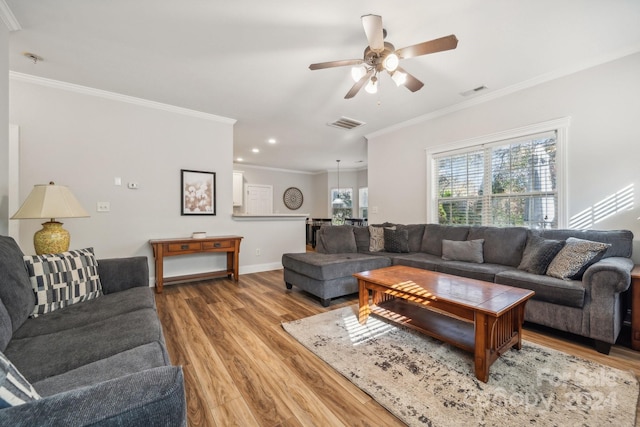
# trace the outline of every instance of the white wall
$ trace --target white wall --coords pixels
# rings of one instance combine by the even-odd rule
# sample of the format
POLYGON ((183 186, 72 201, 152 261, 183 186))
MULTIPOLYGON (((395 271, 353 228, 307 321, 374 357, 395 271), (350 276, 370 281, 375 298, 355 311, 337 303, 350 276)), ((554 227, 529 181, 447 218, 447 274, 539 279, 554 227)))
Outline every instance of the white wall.
POLYGON ((369 176, 369 209, 371 222, 389 221, 403 223, 426 222, 426 149, 562 117, 570 117, 568 156, 568 217, 575 215, 629 185, 633 185, 635 194, 634 208, 614 215, 594 225, 598 229, 629 229, 635 233, 634 258, 637 263, 640 259, 640 220, 640 170, 637 163, 640 158, 640 78, 640 53, 630 56, 561 78, 472 107, 385 133, 369 136, 368 148, 369 176), (372 206, 379 209, 377 214, 372 214, 372 206))
POLYGON ((9 160, 8 156, 9 148, 9 87, 8 73, 9 69, 8 49, 9 41, 9 32, 6 26, 0 22, 0 154, 0 235, 8 235, 8 219, 10 215, 8 211, 9 193, 9 160))
MULTIPOLYGON (((34 83, 15 77, 10 84, 10 121, 20 126, 20 201, 24 200, 34 185, 52 181, 69 186, 92 217, 62 220, 71 234, 71 248, 93 246, 99 258, 145 255, 149 258, 150 274, 154 277, 153 256, 148 240, 154 238, 187 237, 194 231, 205 231, 210 235, 242 234, 240 273, 279 268, 282 252, 304 252, 305 242, 304 221, 237 221, 232 219, 233 121, 211 115, 179 113, 34 83), (180 216, 180 168, 216 172, 217 216, 180 216), (111 202, 110 213, 95 212, 97 201, 111 202), (138 182, 139 189, 131 190, 125 185, 129 182, 138 182), (114 177, 121 177, 123 186, 114 186, 114 177), (255 248, 261 248, 261 256, 255 256, 255 248)), ((165 261, 165 275, 171 275, 221 269, 225 268, 225 256, 197 255, 170 258, 165 261)), ((19 243, 25 253, 33 253, 32 236, 40 226, 38 220, 21 220, 19 243)))
MULTIPOLYGON (((302 172, 253 166, 240 163, 234 164, 234 170, 243 172, 243 176, 244 184, 269 185, 273 186, 273 214, 309 214, 315 210, 316 198, 314 197, 313 184, 314 175, 307 172, 302 172), (297 187, 303 194, 303 204, 298 210, 291 210, 284 205, 283 196, 285 190, 290 187, 297 187)), ((236 208, 239 212, 243 212, 244 206, 240 209, 236 208)))

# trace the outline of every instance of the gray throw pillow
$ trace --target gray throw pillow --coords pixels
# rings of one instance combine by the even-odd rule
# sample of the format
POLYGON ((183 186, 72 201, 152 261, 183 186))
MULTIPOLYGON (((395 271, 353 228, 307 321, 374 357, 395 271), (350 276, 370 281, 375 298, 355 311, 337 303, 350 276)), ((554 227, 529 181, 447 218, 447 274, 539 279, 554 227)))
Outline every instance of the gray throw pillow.
POLYGON ((477 240, 462 241, 442 240, 442 260, 463 261, 477 263, 484 263, 483 254, 483 247, 484 239, 475 239, 477 240))
POLYGON ((601 258, 604 253, 611 245, 609 244, 569 237, 566 241, 565 245, 551 262, 546 273, 549 276, 567 280, 579 280, 586 269, 591 265, 601 258))
POLYGON ((401 253, 409 253, 408 230, 406 229, 400 229, 384 228, 384 249, 386 252, 401 253))
POLYGON ((522 259, 517 268, 530 273, 541 275, 545 274, 549 265, 564 246, 565 242, 561 240, 546 239, 535 234, 529 233, 522 259))

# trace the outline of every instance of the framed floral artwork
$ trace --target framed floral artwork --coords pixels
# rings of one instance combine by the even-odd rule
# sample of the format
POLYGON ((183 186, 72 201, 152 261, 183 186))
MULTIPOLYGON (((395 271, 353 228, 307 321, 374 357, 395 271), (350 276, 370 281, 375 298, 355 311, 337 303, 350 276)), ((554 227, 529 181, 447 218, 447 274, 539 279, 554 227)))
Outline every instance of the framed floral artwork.
POLYGON ((181 169, 181 215, 216 215, 216 176, 215 172, 211 172, 188 170, 181 169))

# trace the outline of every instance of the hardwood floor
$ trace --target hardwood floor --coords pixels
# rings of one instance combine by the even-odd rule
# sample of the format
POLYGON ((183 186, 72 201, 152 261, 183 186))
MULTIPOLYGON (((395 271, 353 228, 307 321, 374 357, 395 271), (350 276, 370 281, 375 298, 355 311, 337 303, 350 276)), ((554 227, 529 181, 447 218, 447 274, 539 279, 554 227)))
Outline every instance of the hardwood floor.
MULTIPOLYGON (((295 288, 286 293, 281 270, 242 275, 238 283, 225 279, 166 286, 162 294, 156 294, 156 301, 172 362, 183 366, 187 396, 189 426, 404 426, 398 419, 288 335, 281 326, 281 322, 293 320, 357 303, 357 295, 334 300, 329 308, 322 307, 316 298, 295 288)), ((569 341, 549 332, 526 328, 524 339, 538 343, 640 375, 640 353, 621 346, 614 346, 608 356, 600 354, 586 344, 569 341)))

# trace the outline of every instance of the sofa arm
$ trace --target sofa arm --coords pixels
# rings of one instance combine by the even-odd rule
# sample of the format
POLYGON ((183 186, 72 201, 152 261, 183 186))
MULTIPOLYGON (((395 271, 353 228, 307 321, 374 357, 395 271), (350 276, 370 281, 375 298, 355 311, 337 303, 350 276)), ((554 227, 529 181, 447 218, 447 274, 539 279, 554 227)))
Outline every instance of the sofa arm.
POLYGON ((147 370, 130 375, 46 397, 39 400, 0 410, 0 425, 5 426, 89 426, 186 426, 186 406, 182 368, 174 366, 166 366, 147 370))
POLYGON ((601 293, 608 294, 614 294, 623 292, 627 290, 630 284, 631 279, 630 275, 634 265, 630 258, 618 257, 605 258, 590 266, 585 272, 583 276, 583 282, 586 287, 591 290, 592 295, 601 293))
POLYGON ((611 344, 615 343, 622 326, 622 311, 620 293, 628 289, 631 281, 630 273, 633 267, 633 262, 630 258, 616 257, 610 257, 601 260, 588 268, 583 276, 583 284, 590 293, 591 304, 589 311, 589 336, 604 343, 611 344))
POLYGON ((106 294, 117 292, 136 287, 149 287, 149 270, 147 257, 143 256, 138 257, 118 258, 98 260, 98 271, 103 291, 106 294))

